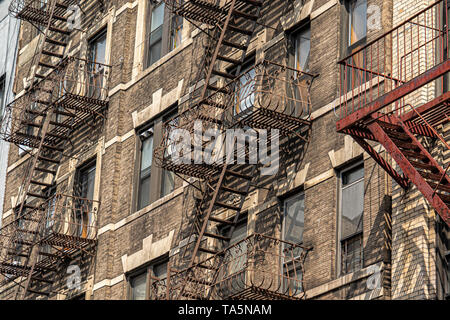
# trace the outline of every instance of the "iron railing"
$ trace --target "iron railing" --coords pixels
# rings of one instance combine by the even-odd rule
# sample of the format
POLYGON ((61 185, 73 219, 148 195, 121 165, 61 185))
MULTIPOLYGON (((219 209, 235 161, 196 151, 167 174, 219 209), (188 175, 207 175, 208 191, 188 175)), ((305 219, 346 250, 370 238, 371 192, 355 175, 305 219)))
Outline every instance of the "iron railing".
POLYGON ((195 265, 191 268, 178 271, 169 268, 168 277, 163 279, 153 279, 151 287, 151 299, 265 299, 269 298, 286 299, 301 299, 304 295, 303 277, 304 273, 304 262, 310 248, 272 237, 259 234, 253 234, 221 251, 212 257, 195 265))
MULTIPOLYGON (((436 68, 448 59, 448 21, 447 0, 440 0, 419 12, 399 25, 365 45, 356 49, 348 56, 339 62, 340 66, 340 109, 337 114, 342 119, 361 109, 369 107, 375 100, 407 83, 415 78, 436 68)), ((425 92, 430 89, 434 93, 435 83, 423 84, 423 93, 403 91, 396 101, 382 110, 374 110, 377 111, 394 112, 399 115, 410 111, 409 102, 415 105, 427 102, 423 100, 430 95, 425 92)), ((442 92, 445 81, 440 82, 442 92)))
POLYGON ((21 257, 20 254, 23 247, 22 243, 30 243, 34 244, 51 242, 55 245, 67 248, 82 247, 81 243, 89 243, 97 240, 97 227, 99 202, 98 201, 62 194, 56 194, 40 204, 39 206, 32 210, 27 211, 24 215, 5 225, 0 230, 0 262, 4 262, 9 260, 20 261, 21 257))
POLYGON ((9 11, 10 15, 16 18, 20 19, 41 25, 47 25, 48 21, 50 17, 50 12, 49 12, 51 1, 56 1, 62 5, 60 6, 56 6, 54 10, 53 22, 61 21, 61 18, 67 17, 67 13, 70 12, 70 7, 78 3, 78 0, 13 0, 9 6, 9 11), (55 20, 55 16, 60 18, 55 20))
MULTIPOLYGON (((305 126, 310 124, 311 105, 310 90, 314 75, 268 61, 264 61, 213 93, 202 101, 197 92, 191 93, 191 99, 179 107, 180 115, 163 124, 163 137, 161 145, 155 151, 156 160, 160 166, 173 171, 203 178, 217 171, 216 162, 224 163, 225 135, 219 136, 219 140, 214 145, 213 160, 211 165, 195 164, 197 148, 193 149, 193 143, 196 138, 194 134, 203 134, 208 130, 224 133, 228 129, 248 128, 257 129, 278 129, 281 136, 287 136, 295 133, 305 126), (197 126, 201 121, 201 126, 199 130, 197 126)), ((210 144, 203 143, 201 147, 203 153, 210 144)))
POLYGON ((46 78, 42 80, 31 90, 13 101, 5 108, 0 129, 0 137, 9 142, 30 147, 37 147, 40 141, 39 128, 44 116, 50 107, 60 110, 68 111, 71 115, 55 115, 55 123, 62 123, 61 127, 56 128, 48 134, 47 142, 57 142, 58 137, 66 137, 69 129, 76 129, 78 125, 82 125, 88 116, 98 116, 103 117, 103 111, 107 104, 110 67, 106 65, 76 58, 70 57, 63 60, 46 78))

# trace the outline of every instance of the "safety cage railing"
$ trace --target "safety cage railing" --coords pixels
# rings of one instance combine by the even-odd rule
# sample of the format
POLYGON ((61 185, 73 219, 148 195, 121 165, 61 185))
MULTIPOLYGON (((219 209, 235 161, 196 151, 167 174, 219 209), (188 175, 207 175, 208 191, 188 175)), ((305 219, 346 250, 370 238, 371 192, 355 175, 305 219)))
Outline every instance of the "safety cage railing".
MULTIPOLYGON (((394 28, 365 45, 356 49, 348 56, 339 62, 340 68, 340 109, 337 116, 342 119, 368 106, 373 102, 384 95, 391 92, 419 76, 432 71, 448 59, 448 0, 440 0, 420 11, 394 28)), ((406 92, 399 99, 379 112, 394 112, 398 115, 411 111, 410 100, 417 101, 417 92, 406 92)), ((432 82, 424 85, 422 90, 443 90, 445 83, 442 81, 437 84, 432 82)))
MULTIPOLYGON (((50 18, 50 5, 52 0, 13 0, 9 6, 9 12, 13 17, 41 25, 47 25, 50 18)), ((73 6, 77 5, 81 1, 77 0, 60 0, 55 7, 52 19, 52 24, 62 21, 67 21, 68 13, 72 14, 74 10, 73 6)))
MULTIPOLYGON (((214 156, 211 164, 195 164, 197 148, 192 146, 197 134, 202 134, 210 130, 217 130, 223 133, 228 129, 277 129, 282 137, 297 133, 310 124, 311 103, 310 96, 310 89, 315 76, 283 65, 268 61, 265 61, 254 66, 226 85, 213 93, 203 100, 199 100, 197 92, 192 93, 190 99, 178 108, 181 114, 163 124, 163 137, 161 145, 155 150, 155 156, 159 165, 169 170, 195 177, 204 178, 218 171, 217 163, 224 163, 225 159, 224 148, 226 144, 224 140, 219 141, 212 147, 214 156), (197 127, 201 121, 201 128, 197 127)), ((202 151, 211 148, 211 144, 203 143, 201 147, 202 151)), ((224 134, 221 138, 226 139, 224 134)))
POLYGON ((62 61, 46 78, 42 80, 31 90, 13 101, 5 108, 0 129, 0 135, 2 139, 22 146, 37 147, 41 139, 39 128, 50 107, 56 108, 55 127, 46 135, 46 142, 55 145, 62 139, 66 138, 69 131, 83 124, 85 119, 91 116, 98 117, 103 117, 103 113, 107 104, 110 67, 99 63, 95 63, 81 59, 70 57, 62 61))
POLYGON ((29 211, 24 215, 7 224, 0 229, 0 261, 6 261, 10 257, 20 253, 15 251, 21 248, 20 243, 46 243, 66 248, 78 248, 85 244, 95 242, 97 238, 97 228, 99 201, 92 200, 63 194, 56 194, 40 204, 37 208, 29 211))
POLYGON ((253 234, 231 245, 214 256, 188 269, 177 271, 169 268, 168 276, 163 279, 153 278, 151 288, 151 299, 197 299, 201 300, 210 299, 300 299, 304 297, 303 283, 304 263, 307 254, 310 249, 304 246, 261 234, 253 234))

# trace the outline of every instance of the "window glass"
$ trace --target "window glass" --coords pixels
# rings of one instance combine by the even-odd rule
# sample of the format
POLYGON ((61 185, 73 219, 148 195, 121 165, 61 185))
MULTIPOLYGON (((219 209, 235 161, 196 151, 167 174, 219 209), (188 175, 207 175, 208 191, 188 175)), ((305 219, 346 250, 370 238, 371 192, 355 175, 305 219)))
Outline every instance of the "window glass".
POLYGON ((175 49, 181 45, 182 39, 183 22, 183 18, 176 15, 172 17, 171 27, 170 36, 170 49, 171 51, 175 49))
POLYGON ((341 204, 342 202, 341 231, 341 239, 344 239, 362 231, 362 222, 364 207, 364 169, 362 166, 342 173, 342 189, 341 191, 342 197, 341 204))
POLYGON ((254 94, 255 87, 255 83, 256 72, 254 67, 254 63, 250 63, 243 67, 241 71, 241 75, 239 79, 239 86, 238 93, 236 96, 236 105, 234 114, 236 115, 248 109, 254 105, 255 99, 255 92, 254 94))
POLYGON ((295 69, 303 71, 309 71, 310 45, 310 29, 308 28, 299 32, 295 36, 295 69))
POLYGON ((304 223, 304 194, 302 193, 286 200, 284 204, 285 208, 283 231, 283 240, 290 242, 297 243, 302 243, 303 239, 304 223))
POLYGON ((143 273, 139 275, 131 278, 130 282, 131 288, 131 300, 145 300, 146 298, 147 277, 147 273, 143 273))
POLYGON ((151 170, 153 158, 153 129, 151 128, 140 134, 141 144, 141 153, 139 179, 139 187, 138 210, 139 210, 150 204, 150 184, 151 170))
POLYGON ((367 27, 367 0, 354 0, 350 1, 349 8, 349 41, 348 45, 350 46, 361 40, 366 37, 367 27))
MULTIPOLYGON (((171 171, 166 170, 162 168, 162 173, 161 198, 169 194, 174 191, 175 187, 175 174, 171 171)), ((178 109, 176 108, 170 112, 170 114, 163 118, 163 124, 169 123, 167 124, 174 127, 178 121, 178 118, 176 117, 178 109)), ((171 146, 165 150, 165 158, 169 158, 172 153, 173 155, 173 148, 170 148, 175 145, 175 141, 171 146)))
POLYGON ((364 167, 361 165, 341 173, 341 186, 340 190, 341 198, 340 222, 341 256, 341 272, 343 274, 355 271, 362 267, 362 245, 364 201, 364 167))
POLYGON ((165 279, 167 276, 167 261, 164 262, 159 264, 157 264, 153 267, 153 271, 155 276, 156 277, 160 279, 165 279))
POLYGON ((151 23, 148 44, 148 53, 147 66, 151 65, 161 58, 162 50, 163 27, 164 17, 164 10, 165 6, 163 1, 155 7, 153 7, 151 17, 151 23))

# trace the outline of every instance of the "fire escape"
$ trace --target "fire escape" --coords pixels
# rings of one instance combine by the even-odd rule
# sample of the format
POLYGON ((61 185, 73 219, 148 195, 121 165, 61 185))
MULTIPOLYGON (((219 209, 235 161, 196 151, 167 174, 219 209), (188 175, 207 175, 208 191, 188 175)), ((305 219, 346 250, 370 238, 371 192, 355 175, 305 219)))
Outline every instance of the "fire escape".
POLYGON ((369 43, 340 62, 341 103, 337 125, 337 131, 351 136, 396 182, 400 186, 406 190, 410 182, 415 185, 446 224, 450 225, 449 207, 450 203, 450 180, 444 152, 450 148, 443 134, 444 128, 450 120, 450 102, 449 81, 450 61, 448 57, 448 1, 440 0, 422 10, 396 27, 369 43), (373 142, 379 143, 399 167, 395 167, 387 157, 383 157, 375 148, 373 142))
POLYGON ((189 1, 165 1, 174 13, 185 18, 206 34, 207 43, 189 100, 179 107, 179 115, 164 124, 163 142, 154 153, 161 167, 189 181, 201 182, 196 187, 200 194, 192 209, 192 219, 188 227, 187 242, 176 257, 172 259, 167 278, 154 280, 152 286, 154 299, 267 299, 302 299, 302 275, 303 262, 309 249, 304 247, 265 235, 253 234, 236 243, 231 243, 245 200, 258 180, 260 165, 249 160, 258 150, 239 143, 235 136, 230 142, 238 148, 225 152, 226 144, 225 137, 219 135, 209 143, 198 140, 210 132, 224 133, 229 129, 268 129, 267 135, 255 134, 254 139, 257 144, 277 139, 292 138, 307 142, 310 130, 310 107, 309 92, 314 76, 268 60, 258 61, 250 68, 245 67, 249 45, 262 16, 262 11, 270 6, 269 0, 236 0, 220 1, 193 0, 189 1), (180 129, 189 133, 188 139, 178 139, 180 129), (246 159, 244 164, 232 160, 239 157, 246 159))
POLYGON ((69 20, 70 12, 69 7, 78 3, 73 0, 18 0, 12 2, 9 10, 12 15, 35 26, 39 31, 39 40, 29 68, 28 83, 24 94, 7 106, 2 123, 1 132, 2 138, 24 149, 29 158, 24 166, 23 179, 14 209, 14 218, 12 222, 5 224, 0 231, 0 272, 3 276, 2 289, 11 285, 14 299, 45 299, 56 291, 59 268, 79 255, 94 256, 97 238, 97 220, 98 202, 61 191, 57 185, 57 178, 61 163, 68 154, 72 135, 81 127, 103 119, 108 105, 107 98, 107 87, 110 70, 108 66, 67 55, 68 44, 71 33, 69 20))

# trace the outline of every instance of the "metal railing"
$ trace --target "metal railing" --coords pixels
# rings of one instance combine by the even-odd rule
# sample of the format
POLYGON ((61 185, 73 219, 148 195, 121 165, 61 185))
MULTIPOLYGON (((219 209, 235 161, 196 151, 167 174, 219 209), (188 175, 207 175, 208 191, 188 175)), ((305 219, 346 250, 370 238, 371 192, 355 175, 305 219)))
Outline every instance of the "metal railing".
POLYGON ((50 8, 51 1, 55 1, 64 5, 65 6, 55 7, 54 15, 60 17, 64 17, 70 10, 70 6, 77 4, 79 0, 13 0, 9 6, 9 14, 14 17, 27 21, 34 22, 42 25, 46 25, 50 16, 49 8, 50 8), (69 9, 64 8, 69 6, 69 9))
POLYGON ((32 210, 27 211, 24 215, 5 225, 0 230, 0 262, 8 261, 12 259, 19 260, 23 242, 33 244, 60 237, 65 243, 67 247, 79 246, 79 242, 85 242, 97 239, 97 227, 99 202, 98 201, 62 194, 56 194, 40 204, 39 206, 32 210))
POLYGON ((232 298, 241 299, 270 298, 276 297, 280 299, 301 299, 304 294, 303 278, 304 272, 304 262, 310 248, 272 237, 259 234, 253 234, 221 251, 212 257, 185 270, 177 271, 169 268, 168 277, 163 279, 154 279, 151 286, 151 299, 228 299, 232 298))
MULTIPOLYGON (((448 59, 448 21, 447 0, 441 0, 420 11, 399 25, 365 45, 356 49, 347 57, 339 62, 340 68, 340 109, 338 113, 339 118, 342 119, 353 113, 366 107, 377 99, 436 67, 448 59)), ((423 102, 416 92, 401 92, 397 101, 384 109, 388 112, 394 110, 399 115, 411 110, 406 106, 413 101, 415 105, 423 102)), ((429 83, 422 86, 423 90, 430 90, 434 93, 435 83, 429 83)), ((428 96, 425 91, 421 95, 428 96)), ((445 85, 442 81, 441 86, 445 85)))
MULTIPOLYGON (((210 129, 225 132, 226 129, 248 128, 257 129, 279 129, 281 135, 288 135, 294 133, 300 127, 309 122, 311 111, 310 89, 315 75, 269 61, 264 61, 244 73, 223 87, 209 95, 206 99, 200 101, 198 93, 194 92, 185 104, 179 106, 180 115, 163 124, 163 137, 161 145, 156 149, 155 154, 158 164, 164 167, 168 167, 179 164, 180 160, 184 162, 183 157, 179 157, 183 150, 191 154, 186 158, 195 159, 192 143, 195 139, 194 132, 198 133, 195 126, 198 120, 202 121, 201 134, 210 129), (180 135, 181 132, 190 134, 188 138, 180 140, 180 135)), ((225 146, 224 141, 219 141, 216 146, 225 146)))

